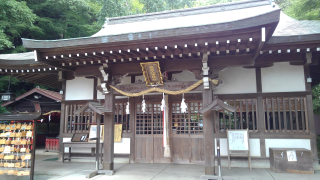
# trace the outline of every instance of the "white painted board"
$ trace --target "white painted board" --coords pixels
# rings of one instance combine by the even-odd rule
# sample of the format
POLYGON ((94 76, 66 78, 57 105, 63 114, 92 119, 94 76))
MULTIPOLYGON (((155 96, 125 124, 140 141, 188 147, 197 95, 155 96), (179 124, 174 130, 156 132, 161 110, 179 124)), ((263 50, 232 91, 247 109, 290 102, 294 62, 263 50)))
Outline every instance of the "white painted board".
POLYGON ((249 150, 248 135, 247 130, 238 130, 234 131, 230 130, 228 131, 228 135, 229 141, 228 139, 229 150, 249 150))

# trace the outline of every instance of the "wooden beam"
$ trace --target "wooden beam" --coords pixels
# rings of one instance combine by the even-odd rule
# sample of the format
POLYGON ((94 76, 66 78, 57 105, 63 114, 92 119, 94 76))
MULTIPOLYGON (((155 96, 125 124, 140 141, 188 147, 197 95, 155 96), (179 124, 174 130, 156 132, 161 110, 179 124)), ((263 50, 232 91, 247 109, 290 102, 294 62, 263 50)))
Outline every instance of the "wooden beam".
POLYGON ((262 27, 261 30, 261 37, 258 44, 258 47, 255 51, 253 58, 255 60, 260 54, 260 52, 266 40, 266 31, 265 27, 262 27))
MULTIPOLYGON (((253 65, 252 55, 246 54, 247 55, 228 56, 214 57, 210 57, 209 60, 210 62, 209 67, 213 69, 216 68, 231 66, 246 66, 253 65)), ((164 63, 160 61, 160 65, 161 71, 182 71, 187 69, 192 70, 202 69, 202 65, 201 58, 177 59, 175 57, 164 63), (179 66, 175 65, 179 63, 179 66)), ((126 73, 130 75, 141 74, 142 70, 139 61, 134 61, 136 62, 118 64, 120 63, 109 64, 110 73, 114 75, 122 75, 126 73)), ((95 66, 88 66, 76 67, 75 76, 91 76, 100 75, 99 66, 97 65, 95 66)))
POLYGON ((61 66, 59 62, 52 61, 46 60, 43 59, 41 53, 39 52, 36 51, 38 50, 34 50, 35 52, 35 60, 42 63, 55 67, 56 67, 63 70, 70 71, 75 71, 75 68, 69 67, 65 67, 61 66))
MULTIPOLYGON (((191 86, 197 82, 195 81, 190 81, 180 82, 174 81, 172 82, 164 82, 164 85, 162 86, 158 86, 159 88, 173 91, 177 91, 191 86)), ((128 93, 137 93, 148 89, 152 89, 154 87, 148 87, 144 84, 146 83, 137 83, 137 84, 119 85, 116 86, 119 90, 124 91, 128 93)), ((192 90, 193 91, 202 91, 203 87, 202 85, 192 90)), ((117 95, 121 95, 121 94, 115 91, 114 90, 114 94, 117 95)))

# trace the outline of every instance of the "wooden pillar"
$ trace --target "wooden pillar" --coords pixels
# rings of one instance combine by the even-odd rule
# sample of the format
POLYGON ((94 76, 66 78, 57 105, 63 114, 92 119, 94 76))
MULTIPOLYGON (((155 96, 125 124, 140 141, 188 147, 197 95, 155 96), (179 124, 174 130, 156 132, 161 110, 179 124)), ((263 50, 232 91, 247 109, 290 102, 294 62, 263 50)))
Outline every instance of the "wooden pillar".
MULTIPOLYGON (((60 120, 60 126, 59 143, 59 157, 58 157, 61 162, 62 160, 62 153, 64 152, 63 145, 63 133, 65 121, 67 121, 68 119, 65 120, 65 103, 61 103, 60 120)), ((65 101, 66 85, 66 80, 63 80, 62 83, 62 88, 61 90, 63 91, 62 98, 62 102, 65 101)))
POLYGON ((32 152, 31 167, 30 176, 30 180, 33 180, 34 178, 35 161, 35 157, 36 145, 36 136, 37 130, 36 132, 37 126, 37 119, 35 119, 34 122, 33 137, 32 152))
MULTIPOLYGON (((211 116, 211 111, 206 111, 208 112, 203 113, 203 117, 204 139, 204 148, 205 168, 205 175, 214 175, 215 173, 215 153, 214 134, 214 123, 211 116)), ((203 90, 203 107, 207 106, 208 105, 212 102, 213 97, 213 93, 211 88, 211 84, 210 83, 209 88, 210 89, 203 90)))
POLYGON ((308 117, 308 122, 310 135, 314 136, 312 137, 314 138, 310 139, 311 146, 311 150, 313 154, 313 158, 316 159, 318 158, 317 153, 316 135, 314 122, 313 103, 312 96, 312 92, 311 83, 309 83, 308 84, 307 79, 310 75, 310 71, 309 66, 307 63, 305 66, 304 64, 304 71, 305 79, 306 91, 310 91, 310 94, 306 96, 306 105, 307 105, 306 117, 308 117))
POLYGON ((130 117, 129 126, 130 134, 129 132, 130 136, 130 163, 134 163, 135 157, 135 115, 136 117, 135 108, 135 98, 133 97, 129 99, 130 107, 130 117))
POLYGON ((113 93, 113 88, 112 90, 111 88, 109 93, 105 95, 105 105, 106 109, 113 111, 110 113, 105 113, 104 118, 104 143, 103 147, 104 151, 103 160, 103 170, 114 170, 114 124, 114 114, 115 100, 113 93))
POLYGON ((101 131, 100 129, 101 115, 95 112, 94 111, 94 115, 97 123, 97 131, 96 138, 97 136, 96 145, 96 149, 95 153, 96 157, 96 170, 99 170, 99 163, 100 165, 99 161, 100 153, 99 155, 100 151, 99 149, 100 145, 100 131, 101 131))
MULTIPOLYGON (((258 96, 260 97, 257 97, 257 114, 258 112, 257 127, 258 132, 260 135, 260 149, 261 157, 265 158, 266 157, 265 140, 265 124, 264 113, 263 104, 263 100, 262 96, 258 96)), ((257 93, 262 93, 262 81, 261 68, 256 68, 256 83, 257 93)))

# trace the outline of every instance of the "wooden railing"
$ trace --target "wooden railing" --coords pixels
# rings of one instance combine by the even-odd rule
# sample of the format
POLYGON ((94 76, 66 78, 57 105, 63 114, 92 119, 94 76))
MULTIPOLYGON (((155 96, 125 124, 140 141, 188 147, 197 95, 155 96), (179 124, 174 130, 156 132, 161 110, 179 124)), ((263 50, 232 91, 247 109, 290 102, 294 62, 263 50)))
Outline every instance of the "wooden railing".
POLYGON ((290 97, 288 98, 267 98, 263 99, 264 109, 264 113, 265 133, 285 133, 289 132, 294 133, 309 133, 308 124, 308 119, 306 111, 307 111, 306 106, 306 101, 304 97, 290 97))
POLYGON ((220 132, 226 132, 227 129, 249 129, 250 132, 257 132, 258 122, 257 104, 257 100, 255 99, 226 99, 228 100, 223 100, 224 102, 225 103, 235 108, 237 112, 231 112, 224 110, 220 111, 219 114, 219 120, 220 132))

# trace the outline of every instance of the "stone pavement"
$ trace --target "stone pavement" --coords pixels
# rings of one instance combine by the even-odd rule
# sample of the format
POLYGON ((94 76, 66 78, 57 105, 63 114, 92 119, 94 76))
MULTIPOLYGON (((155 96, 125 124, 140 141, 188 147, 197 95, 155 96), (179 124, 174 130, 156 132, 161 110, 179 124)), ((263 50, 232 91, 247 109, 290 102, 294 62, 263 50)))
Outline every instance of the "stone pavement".
MULTIPOLYGON (((204 165, 193 165, 171 164, 142 164, 115 163, 115 175, 112 176, 98 175, 90 179, 107 180, 173 180, 199 180, 200 176, 204 174, 204 165)), ((59 156, 55 153, 45 153, 46 155, 42 153, 37 153, 36 157, 35 180, 74 180, 72 179, 81 180, 86 180, 85 176, 89 171, 95 169, 95 163, 89 162, 70 162, 66 161, 63 165, 60 161, 43 161, 50 159, 56 158, 59 156)), ((290 180, 294 179, 305 180, 320 180, 320 171, 315 171, 315 174, 311 175, 300 174, 276 173, 267 168, 257 168, 250 170, 247 168, 233 168, 229 169, 222 166, 221 172, 224 180, 290 180)), ((7 176, 0 175, 0 180, 26 180, 30 177, 23 177, 7 176)))

